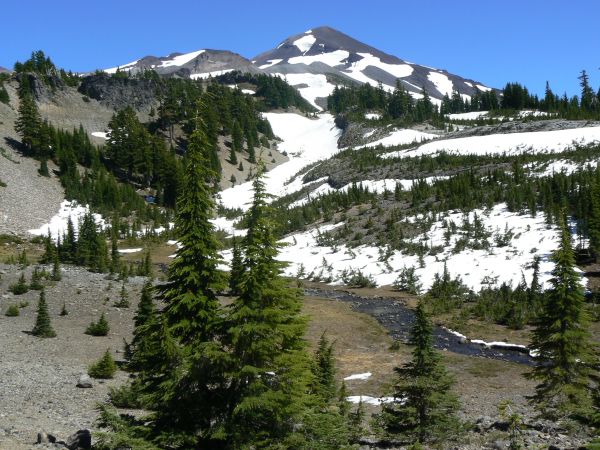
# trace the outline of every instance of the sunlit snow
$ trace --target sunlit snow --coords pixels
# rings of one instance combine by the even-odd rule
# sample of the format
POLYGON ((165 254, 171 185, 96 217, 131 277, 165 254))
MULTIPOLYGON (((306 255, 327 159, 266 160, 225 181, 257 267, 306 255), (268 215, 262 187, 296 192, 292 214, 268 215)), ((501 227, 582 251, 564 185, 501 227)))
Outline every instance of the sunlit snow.
MULTIPOLYGON (((70 201, 64 200, 60 206, 59 212, 51 218, 49 222, 36 229, 29 230, 29 233, 39 236, 46 236, 50 233, 51 237, 55 240, 62 237, 67 231, 68 221, 70 217, 75 231, 77 233, 79 226, 79 222, 89 211, 89 207, 80 205, 75 201, 70 201)), ((97 214, 93 214, 94 221, 103 229, 105 225, 105 222, 101 215, 97 214)))
MULTIPOLYGON (((335 126, 333 117, 329 114, 320 114, 315 120, 291 113, 267 113, 263 115, 268 119, 275 134, 284 141, 278 145, 278 151, 288 153, 289 160, 269 171, 266 175, 265 181, 267 192, 274 195, 281 196, 301 189, 303 185, 301 178, 288 183, 301 169, 314 162, 328 158, 338 152, 337 141, 341 131, 335 126)), ((222 204, 229 208, 240 208, 245 210, 249 208, 253 196, 252 183, 247 182, 225 190, 220 193, 222 204)))

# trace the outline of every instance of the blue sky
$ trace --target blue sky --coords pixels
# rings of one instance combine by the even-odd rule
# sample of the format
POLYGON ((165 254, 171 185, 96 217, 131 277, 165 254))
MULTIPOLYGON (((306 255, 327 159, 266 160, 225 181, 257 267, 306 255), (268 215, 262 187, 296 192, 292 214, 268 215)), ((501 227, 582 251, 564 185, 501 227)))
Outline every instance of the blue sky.
POLYGON ((500 88, 508 81, 522 81, 531 91, 542 94, 547 79, 556 93, 579 94, 577 76, 582 68, 588 71, 595 91, 600 84, 600 36, 598 22, 600 2, 596 0, 506 0, 422 1, 343 0, 218 1, 188 0, 131 0, 53 1, 32 0, 28 2, 5 2, 2 6, 3 41, 0 50, 0 66, 12 67, 16 60, 25 61, 33 49, 43 49, 59 66, 76 71, 86 71, 123 64, 149 54, 160 56, 176 51, 187 52, 203 48, 231 50, 249 58, 274 47, 286 37, 320 25, 329 25, 359 40, 408 61, 443 69, 500 88))

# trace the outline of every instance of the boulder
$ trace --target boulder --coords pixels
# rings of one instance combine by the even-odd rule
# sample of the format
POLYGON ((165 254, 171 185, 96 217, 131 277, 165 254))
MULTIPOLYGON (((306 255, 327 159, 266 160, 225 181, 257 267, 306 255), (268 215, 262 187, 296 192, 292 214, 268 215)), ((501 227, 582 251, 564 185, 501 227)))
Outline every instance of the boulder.
POLYGON ((82 374, 80 377, 76 386, 79 388, 92 388, 93 386, 92 379, 86 374, 82 374))
POLYGON ((90 429, 83 429, 78 431, 72 435, 67 439, 65 443, 66 447, 70 450, 90 450, 92 446, 92 437, 90 429))

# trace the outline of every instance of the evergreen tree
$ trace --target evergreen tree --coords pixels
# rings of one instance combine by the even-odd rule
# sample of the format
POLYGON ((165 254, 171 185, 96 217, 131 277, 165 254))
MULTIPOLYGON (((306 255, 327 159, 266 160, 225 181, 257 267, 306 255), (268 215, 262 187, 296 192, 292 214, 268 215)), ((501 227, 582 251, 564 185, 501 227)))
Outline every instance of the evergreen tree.
POLYGON ((15 129, 21 137, 21 141, 27 152, 33 156, 37 156, 38 149, 40 142, 40 132, 42 125, 42 121, 36 104, 31 94, 28 92, 20 96, 20 102, 18 110, 18 116, 15 125, 15 129))
POLYGON ((102 358, 88 368, 88 375, 93 378, 100 379, 112 379, 117 370, 116 364, 113 358, 108 349, 107 349, 102 358))
POLYGON ((36 323, 31 333, 35 336, 45 338, 51 338, 56 336, 56 333, 52 327, 44 290, 41 290, 40 294, 37 311, 36 323))
POLYGON ((528 376, 538 382, 535 394, 531 399, 543 414, 556 418, 568 416, 585 415, 591 413, 591 395, 590 376, 595 375, 597 362, 595 346, 591 340, 588 328, 588 318, 586 313, 584 295, 579 276, 575 270, 575 258, 571 242, 571 236, 563 217, 560 224, 561 239, 559 248, 551 255, 555 266, 552 272, 551 289, 547 292, 538 324, 534 332, 530 347, 538 363, 528 376))
POLYGON ((237 162, 233 162, 234 158, 237 161, 236 152, 241 152, 243 149, 243 133, 239 123, 237 120, 234 120, 232 126, 232 143, 230 157, 230 162, 235 165, 237 162))
POLYGON ((63 278, 62 277, 59 258, 57 252, 54 256, 52 274, 52 280, 55 281, 59 281, 63 278))
POLYGON ((385 405, 380 418, 383 427, 389 434, 397 434, 414 437, 421 443, 439 438, 443 435, 447 437, 458 426, 458 420, 455 415, 459 405, 456 396, 450 392, 453 382, 452 378, 447 372, 439 355, 433 347, 432 325, 426 314, 424 306, 421 301, 416 308, 415 321, 410 336, 410 342, 414 347, 411 361, 403 366, 395 368, 398 377, 398 381, 395 387, 394 396, 397 402, 385 405))
MULTIPOLYGON (((149 380, 144 388, 157 412, 158 426, 163 427, 172 435, 179 435, 183 439, 197 439, 201 447, 209 445, 219 428, 218 414, 223 401, 221 396, 223 379, 220 369, 223 356, 216 338, 221 326, 220 306, 216 294, 224 288, 224 277, 216 270, 220 260, 218 250, 220 245, 215 236, 213 226, 210 221, 214 208, 210 183, 216 178, 207 160, 212 147, 206 136, 204 123, 199 118, 188 145, 187 160, 181 193, 178 201, 175 230, 180 246, 170 267, 167 282, 157 288, 158 297, 166 304, 159 321, 153 324, 152 346, 169 350, 160 362, 168 371, 158 376, 142 372, 141 377, 149 380)), ((154 372, 161 369, 149 368, 154 372)))
POLYGON ((308 380, 307 359, 304 340, 305 322, 300 316, 299 292, 288 285, 281 275, 284 264, 276 260, 278 245, 273 229, 263 181, 261 179, 262 169, 254 181, 254 200, 248 216, 248 232, 242 243, 245 270, 239 282, 239 296, 231 305, 227 334, 228 345, 231 349, 232 362, 228 398, 229 404, 226 428, 230 445, 235 448, 250 446, 267 446, 275 442, 283 442, 292 432, 293 421, 301 413, 308 380))
POLYGON ((240 247, 236 238, 234 236, 232 247, 232 256, 230 272, 229 281, 230 294, 234 295, 239 295, 239 285, 244 269, 241 251, 240 247))
POLYGON ((123 282, 120 292, 119 297, 119 301, 115 303, 114 307, 124 308, 128 308, 130 305, 129 299, 129 295, 125 286, 125 283, 123 282))
POLYGON ((593 184, 590 191, 589 202, 590 207, 588 223, 589 232, 589 246, 591 254, 597 261, 600 254, 600 181, 596 180, 593 184))
POLYGON ((319 340, 315 355, 312 369, 314 381, 313 391, 322 398, 326 402, 330 401, 336 395, 335 376, 335 365, 333 351, 333 343, 330 343, 323 332, 319 340))

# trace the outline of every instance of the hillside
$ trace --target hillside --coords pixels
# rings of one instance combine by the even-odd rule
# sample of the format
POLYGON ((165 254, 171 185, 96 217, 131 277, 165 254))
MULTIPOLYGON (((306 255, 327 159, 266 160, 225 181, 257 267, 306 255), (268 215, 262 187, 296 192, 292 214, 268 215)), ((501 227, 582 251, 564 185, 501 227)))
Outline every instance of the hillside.
POLYGON ((434 445, 464 449, 505 448, 514 441, 529 447, 552 444, 564 449, 585 446, 596 434, 595 414, 572 405, 568 416, 541 416, 528 400, 537 383, 525 375, 553 364, 555 359, 539 352, 540 328, 560 307, 582 333, 569 336, 586 348, 565 362, 591 375, 575 387, 587 396, 596 386, 594 358, 585 352, 600 341, 600 167, 600 97, 588 85, 575 99, 557 96, 549 88, 542 100, 517 83, 508 83, 502 90, 389 55, 326 26, 290 37, 250 61, 232 52, 211 50, 144 58, 115 68, 79 75, 57 68, 41 50, 0 78, 6 101, 0 101, 0 242, 3 336, 12 352, 2 364, 10 391, 1 395, 0 418, 19 412, 0 424, 0 445, 26 446, 34 440, 34 426, 63 437, 83 427, 113 432, 105 448, 154 448, 220 447, 231 437, 243 448, 297 438, 299 450, 323 443, 324 449, 363 445, 373 448, 393 448, 413 444, 416 435, 381 431, 382 412, 403 407, 410 397, 396 394, 398 367, 415 358, 415 345, 426 345, 427 375, 440 376, 433 388, 461 397, 447 413, 463 423, 446 436, 426 436, 434 445), (76 387, 76 381, 105 350, 118 362, 114 381, 95 381, 90 391, 76 387), (40 340, 31 330, 40 289, 47 293, 57 339, 40 340), (103 312, 112 326, 107 336, 92 336, 84 329, 103 312), (114 404, 119 414, 96 421, 95 401, 114 404), (135 310, 145 282, 160 286, 145 293, 146 309, 135 310), (31 361, 51 360, 38 374, 31 361), (519 419, 501 412, 506 400, 519 419), (272 435, 271 421, 280 425, 282 435, 272 435), (50 394, 27 403, 41 388, 50 394), (440 375, 446 365, 456 384, 440 375))

